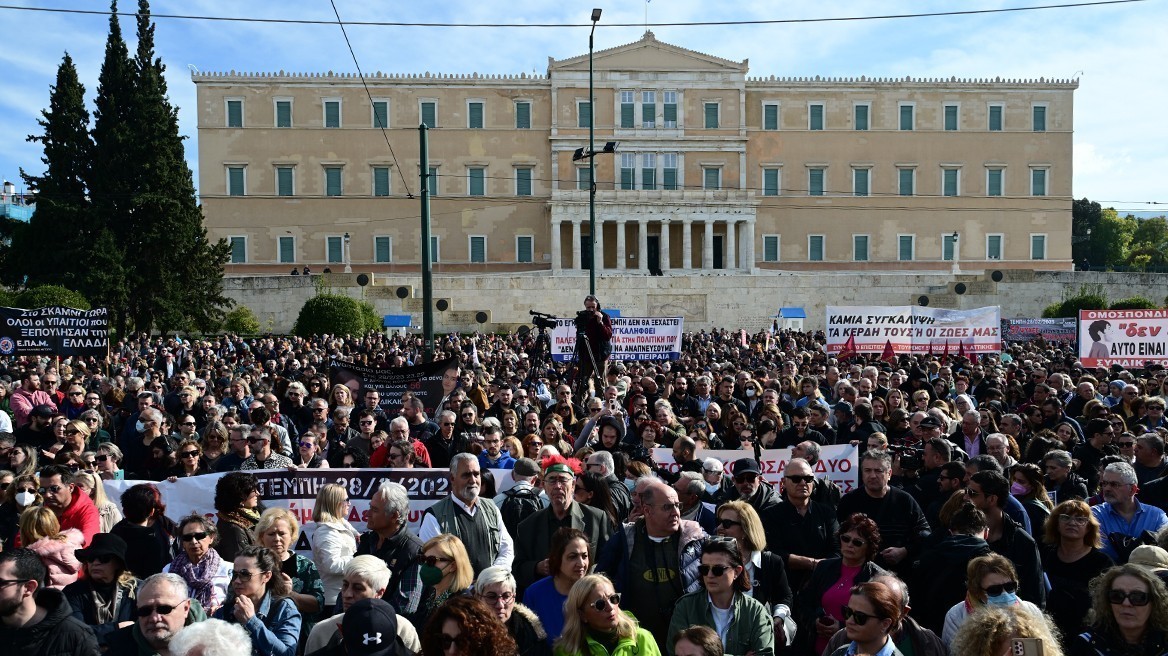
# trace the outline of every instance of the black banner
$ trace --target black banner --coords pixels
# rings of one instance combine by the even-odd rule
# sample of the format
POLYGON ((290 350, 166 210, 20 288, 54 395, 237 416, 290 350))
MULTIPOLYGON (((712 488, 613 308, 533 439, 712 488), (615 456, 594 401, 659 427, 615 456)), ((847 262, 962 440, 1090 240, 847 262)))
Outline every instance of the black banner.
POLYGON ((1040 337, 1048 342, 1073 341, 1077 339, 1077 326, 1075 318, 1019 318, 1019 319, 1002 319, 1002 334, 1004 341, 1015 342, 1027 342, 1032 341, 1040 337))
POLYGON ((408 391, 421 400, 428 416, 433 418, 440 403, 458 384, 457 361, 453 358, 415 366, 389 369, 381 369, 352 364, 335 364, 330 367, 330 380, 332 384, 343 384, 350 388, 357 403, 362 403, 361 390, 367 387, 377 390, 380 395, 380 407, 391 417, 396 417, 401 406, 403 395, 408 391), (443 378, 447 371, 452 371, 451 376, 443 378))
POLYGON ((104 308, 86 311, 62 307, 50 307, 31 309, 0 307, 0 355, 35 355, 90 356, 105 357, 109 351, 108 311, 104 308))

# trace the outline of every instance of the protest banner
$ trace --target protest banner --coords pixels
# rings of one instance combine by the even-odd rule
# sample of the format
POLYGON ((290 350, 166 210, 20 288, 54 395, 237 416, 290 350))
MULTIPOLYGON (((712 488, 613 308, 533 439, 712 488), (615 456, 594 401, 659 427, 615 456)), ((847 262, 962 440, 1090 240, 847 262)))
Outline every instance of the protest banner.
POLYGON ((1077 337, 1077 321, 1073 318, 1017 318, 1002 320, 1002 332, 1003 342, 1025 343, 1040 338, 1047 342, 1065 342, 1074 341, 1077 337))
MULTIPOLYGON (((444 469, 331 469, 268 470, 247 471, 257 478, 260 500, 265 508, 282 507, 293 513, 301 526, 301 534, 294 550, 306 555, 311 549, 311 537, 315 527, 312 518, 315 500, 320 488, 329 483, 342 485, 347 491, 351 505, 347 519, 360 532, 365 531, 370 499, 382 483, 388 481, 404 485, 409 497, 409 525, 415 534, 419 532, 424 512, 429 506, 447 496, 450 491, 449 471, 444 469)), ((166 481, 111 480, 104 482, 106 494, 119 507, 122 493, 131 486, 142 483, 152 483, 159 489, 168 517, 176 521, 192 513, 214 518, 217 512, 214 507, 215 487, 224 472, 177 479, 174 483, 166 481)), ((513 485, 509 470, 491 470, 500 493, 513 485)), ((484 498, 482 502, 492 502, 484 498)))
POLYGON ((108 354, 109 346, 107 309, 84 310, 62 307, 50 307, 31 309, 0 307, 0 355, 32 355, 93 356, 104 357, 108 354))
POLYGON ((827 354, 839 353, 852 337, 855 349, 861 353, 882 353, 890 343, 895 354, 941 352, 947 344, 950 351, 969 354, 1000 353, 1002 348, 1000 308, 995 306, 966 310, 953 310, 913 306, 828 306, 826 310, 827 320, 827 354))
MULTIPOLYGON (((683 319, 679 317, 653 318, 617 317, 611 319, 613 331, 611 360, 676 360, 680 358, 683 328, 683 319)), ((577 331, 571 318, 562 318, 557 320, 552 336, 552 359, 557 362, 567 362, 573 358, 577 331)))
POLYGON ((391 417, 396 417, 401 406, 403 395, 408 391, 421 400, 428 416, 434 417, 441 401, 455 389, 459 381, 457 360, 451 358, 441 361, 406 367, 383 369, 354 364, 335 364, 330 367, 330 381, 332 385, 341 384, 349 387, 357 403, 362 403, 361 390, 366 387, 377 390, 380 395, 379 406, 391 417))
POLYGON ((1109 367, 1115 365, 1127 368, 1144 368, 1149 362, 1168 366, 1168 309, 1152 310, 1081 310, 1079 318, 1079 358, 1084 367, 1109 367))
MULTIPOLYGON (((830 479, 845 493, 857 488, 859 476, 858 467, 858 448, 849 444, 821 446, 820 459, 813 467, 816 477, 830 479)), ((778 485, 787 463, 792 457, 792 448, 784 449, 765 449, 761 451, 760 467, 762 478, 773 485, 778 485)), ((740 450, 697 450, 696 459, 714 458, 722 462, 727 476, 731 476, 734 462, 745 457, 752 457, 752 453, 740 450)), ((660 466, 676 473, 681 467, 675 462, 672 450, 667 448, 655 448, 652 454, 654 461, 660 466)))

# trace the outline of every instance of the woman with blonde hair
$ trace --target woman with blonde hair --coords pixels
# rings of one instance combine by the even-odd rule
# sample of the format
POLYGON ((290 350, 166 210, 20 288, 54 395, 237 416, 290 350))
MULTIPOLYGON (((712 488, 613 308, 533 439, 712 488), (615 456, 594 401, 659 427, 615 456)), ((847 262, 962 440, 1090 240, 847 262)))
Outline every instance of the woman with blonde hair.
POLYGON ((439 534, 423 544, 418 560, 420 564, 419 575, 423 587, 421 599, 414 613, 406 614, 406 618, 415 626, 424 626, 437 609, 453 596, 465 594, 474 582, 474 573, 465 546, 458 537, 448 534, 439 534))
POLYGON ((354 406, 351 389, 343 384, 334 384, 329 393, 328 399, 330 410, 334 410, 338 408, 347 408, 352 409, 354 406))
POLYGON ((284 579, 289 589, 286 595, 296 606, 302 617, 302 629, 306 638, 324 605, 324 589, 319 572, 313 561, 295 553, 294 549, 300 534, 300 526, 294 514, 287 509, 278 507, 266 510, 260 517, 254 529, 257 543, 272 552, 278 563, 278 570, 275 575, 284 579))
POLYGON ((96 473, 88 472, 80 472, 76 475, 75 484, 89 496, 98 510, 101 522, 101 532, 108 532, 119 522, 124 518, 118 506, 109 500, 105 492, 103 483, 96 473))
POLYGON ((599 654, 647 656, 659 656, 660 652, 652 634, 640 627, 633 617, 620 609, 621 594, 615 592, 612 582, 604 575, 594 574, 582 578, 571 587, 564 608, 564 629, 555 645, 555 656, 593 656, 599 654))
POLYGON ((39 556, 47 569, 47 586, 59 590, 77 580, 81 569, 81 565, 74 552, 83 547, 84 537, 79 530, 70 528, 62 532, 57 517, 53 511, 43 506, 30 506, 23 511, 20 518, 20 529, 21 543, 39 556))
POLYGON ((332 608, 342 587, 345 567, 356 554, 358 534, 347 519, 351 506, 346 488, 337 484, 327 484, 322 486, 316 497, 312 518, 316 526, 312 539, 312 555, 324 587, 324 601, 326 608, 332 608))
POLYGON ((10 451, 10 461, 9 468, 13 471, 17 478, 24 476, 35 475, 39 471, 37 450, 29 444, 15 444, 10 451))
POLYGON ((20 537, 20 520, 21 514, 27 507, 43 505, 43 498, 39 491, 39 478, 34 474, 17 475, 3 493, 3 501, 0 505, 0 549, 9 550, 21 546, 20 537))
MULTIPOLYGON (((952 647, 954 638, 968 618, 989 607, 1001 607, 1016 608, 1023 612, 1029 612, 1041 618, 1043 612, 1029 601, 1021 600, 1017 597, 1018 577, 1014 566, 1010 560, 996 553, 972 559, 967 566, 967 598, 951 607, 945 617, 942 640, 948 646, 952 647)), ((951 649, 952 653, 958 654, 987 652, 962 652, 951 649)))
MULTIPOLYGON (((1064 652, 1059 643, 1059 632, 1043 615, 1028 612, 1016 606, 987 608, 975 614, 966 621, 953 639, 950 653, 963 656, 997 656, 1003 654, 1011 654, 1011 641, 1016 638, 1037 638, 1042 644, 1042 656, 1063 656, 1064 652)), ((1091 656, 1096 656, 1095 651, 1090 651, 1091 656)))

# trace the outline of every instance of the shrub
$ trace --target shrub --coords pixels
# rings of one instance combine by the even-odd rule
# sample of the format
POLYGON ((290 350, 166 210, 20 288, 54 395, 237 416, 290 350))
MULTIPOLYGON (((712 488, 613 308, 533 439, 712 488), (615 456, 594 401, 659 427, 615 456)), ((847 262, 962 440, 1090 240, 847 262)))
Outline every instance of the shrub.
POLYGON ((1108 308, 1107 301, 1101 290, 1090 290, 1083 288, 1077 295, 1069 297, 1058 303, 1051 304, 1044 309, 1043 318, 1079 317, 1079 310, 1096 310, 1108 308))
POLYGON ((0 307, 12 307, 14 304, 15 293, 5 289, 0 289, 0 307))
POLYGON ((1119 300, 1111 304, 1110 309, 1117 310, 1155 309, 1159 309, 1157 305, 1149 299, 1142 297, 1137 296, 1119 300))
POLYGON ((380 316, 370 301, 360 301, 359 304, 363 320, 365 333, 374 332, 382 332, 384 324, 383 317, 380 316))
POLYGON ((250 308, 241 305, 236 307, 227 313, 224 320, 224 328, 227 332, 244 335, 252 335, 260 333, 260 324, 258 319, 250 308))
POLYGON ((45 285, 31 288, 17 294, 12 303, 17 307, 28 309, 48 307, 66 307, 81 310, 90 310, 92 305, 79 293, 57 285, 45 285))
POLYGON ((293 332, 302 337, 325 334, 358 336, 365 334, 365 318, 359 302, 349 297, 335 294, 318 294, 306 302, 299 313, 293 332))

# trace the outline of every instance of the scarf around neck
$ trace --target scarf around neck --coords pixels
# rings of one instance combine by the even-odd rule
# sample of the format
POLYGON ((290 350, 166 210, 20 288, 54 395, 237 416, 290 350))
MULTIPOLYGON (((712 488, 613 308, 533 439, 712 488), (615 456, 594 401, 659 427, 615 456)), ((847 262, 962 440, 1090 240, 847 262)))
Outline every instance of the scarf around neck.
POLYGON ((221 567, 222 559, 215 549, 211 548, 197 564, 191 562, 185 550, 180 551, 171 564, 171 572, 180 576, 186 581, 194 598, 198 600, 205 609, 213 608, 214 577, 221 567))

